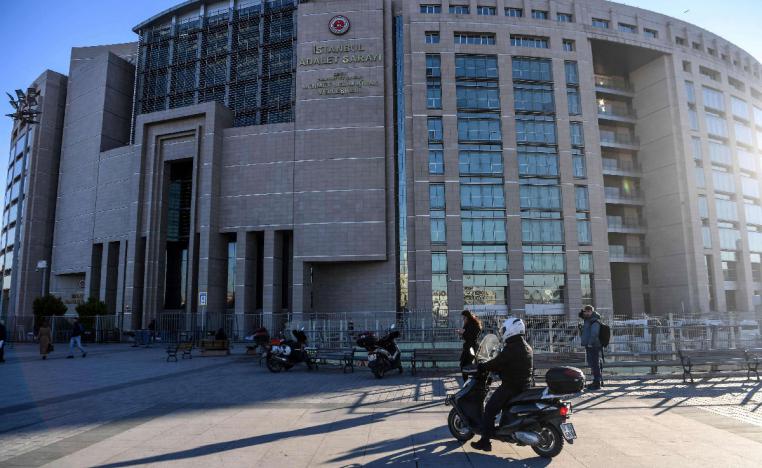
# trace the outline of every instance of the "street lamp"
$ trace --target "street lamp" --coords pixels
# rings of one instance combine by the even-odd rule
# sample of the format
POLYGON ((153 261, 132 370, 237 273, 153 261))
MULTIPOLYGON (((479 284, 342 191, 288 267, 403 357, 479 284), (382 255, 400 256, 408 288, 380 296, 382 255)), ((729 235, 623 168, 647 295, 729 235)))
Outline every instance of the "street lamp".
POLYGON ((29 87, 26 93, 20 89, 15 90, 16 99, 10 93, 6 93, 9 99, 9 103, 14 109, 13 114, 5 114, 10 117, 15 121, 21 124, 37 124, 40 122, 34 119, 41 113, 36 109, 39 103, 37 99, 41 93, 36 87, 29 87))
POLYGON ((44 297, 46 295, 47 283, 47 272, 48 264, 46 260, 40 260, 37 264, 36 271, 42 271, 42 284, 41 297, 44 297))

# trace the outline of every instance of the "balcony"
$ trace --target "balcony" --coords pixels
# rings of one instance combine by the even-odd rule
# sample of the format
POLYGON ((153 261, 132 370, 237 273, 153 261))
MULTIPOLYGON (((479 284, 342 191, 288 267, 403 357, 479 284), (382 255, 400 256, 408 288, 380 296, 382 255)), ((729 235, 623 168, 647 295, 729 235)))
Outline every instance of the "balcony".
POLYGON ((621 77, 600 75, 595 75, 595 87, 597 92, 630 97, 634 95, 633 89, 625 78, 621 77))
POLYGON ((602 163, 603 175, 625 176, 642 177, 642 168, 639 163, 632 161, 622 161, 617 159, 607 158, 603 158, 602 163))
POLYGON ((638 189, 632 189, 626 190, 616 187, 605 187, 605 202, 608 204, 631 205, 643 205, 644 201, 642 194, 638 189))
POLYGON ((637 151, 639 148, 640 142, 638 137, 627 133, 618 133, 602 130, 600 132, 600 143, 602 147, 632 150, 637 151))
POLYGON ((633 109, 625 102, 599 99, 597 104, 599 120, 605 120, 614 122, 635 123, 636 121, 636 115, 633 109))
POLYGON ((608 232, 610 233, 633 234, 646 234, 646 225, 645 221, 635 217, 611 216, 607 216, 608 232))
POLYGON ((649 263, 647 247, 639 246, 609 245, 609 258, 611 263, 649 263))

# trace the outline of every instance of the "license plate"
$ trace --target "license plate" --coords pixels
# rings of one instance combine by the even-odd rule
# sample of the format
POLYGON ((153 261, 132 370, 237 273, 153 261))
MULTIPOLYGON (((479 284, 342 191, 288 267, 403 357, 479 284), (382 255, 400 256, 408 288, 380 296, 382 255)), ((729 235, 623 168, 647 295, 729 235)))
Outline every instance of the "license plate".
POLYGON ((576 439, 577 437, 575 430, 572 423, 562 423, 564 424, 560 424, 560 427, 564 437, 567 441, 570 441, 576 439))
POLYGON ((376 355, 372 354, 370 354, 369 356, 368 354, 368 359, 369 363, 371 361, 375 361, 376 359, 376 355))

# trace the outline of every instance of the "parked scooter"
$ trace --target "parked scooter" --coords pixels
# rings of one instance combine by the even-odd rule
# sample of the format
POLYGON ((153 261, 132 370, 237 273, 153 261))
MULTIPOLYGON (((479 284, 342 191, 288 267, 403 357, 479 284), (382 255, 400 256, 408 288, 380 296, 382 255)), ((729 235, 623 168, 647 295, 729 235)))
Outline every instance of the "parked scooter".
POLYGON ((363 332, 355 342, 367 351, 368 355, 368 366, 377 379, 381 379, 385 373, 391 370, 398 369, 400 375, 403 371, 401 360, 401 352, 395 341, 400 336, 400 332, 395 329, 395 325, 391 325, 389 333, 378 340, 372 332, 363 332))
MULTIPOLYGON (((493 439, 522 446, 529 445, 540 457, 553 458, 561 452, 565 441, 572 443, 577 436, 572 423, 566 422, 572 413, 572 404, 564 399, 568 395, 581 392, 585 381, 585 376, 579 369, 571 367, 560 367, 549 370, 546 374, 547 387, 531 388, 509 401, 495 420, 498 426, 493 439)), ((448 416, 448 427, 453 437, 462 442, 468 441, 479 432, 483 409, 492 379, 489 372, 477 369, 463 369, 469 378, 460 391, 446 397, 445 404, 453 407, 448 416)), ((484 337, 476 355, 477 362, 485 362, 497 354, 500 342, 497 336, 491 334, 484 337)))
POLYGON ((316 363, 315 359, 316 353, 316 349, 307 346, 307 337, 303 330, 294 330, 291 332, 296 340, 288 340, 281 338, 277 338, 272 340, 266 356, 267 367, 271 372, 276 373, 289 369, 302 362, 306 363, 308 370, 312 370, 316 363))

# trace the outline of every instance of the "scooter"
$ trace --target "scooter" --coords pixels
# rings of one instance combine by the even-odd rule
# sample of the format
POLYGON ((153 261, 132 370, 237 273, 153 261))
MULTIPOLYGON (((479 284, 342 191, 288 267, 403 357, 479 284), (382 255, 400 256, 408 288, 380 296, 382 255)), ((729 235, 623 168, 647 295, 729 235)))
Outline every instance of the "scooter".
POLYGON ((401 360, 401 351, 395 341, 400 336, 400 332, 395 329, 395 325, 391 325, 389 333, 378 340, 372 332, 362 332, 355 343, 367 350, 368 356, 368 366, 377 379, 382 379, 386 372, 397 369, 400 375, 403 371, 401 360))
POLYGON ((268 370, 274 373, 278 373, 284 370, 287 370, 302 362, 306 363, 308 370, 312 370, 316 365, 316 348, 307 347, 307 337, 303 330, 292 330, 292 334, 296 340, 286 340, 282 338, 277 338, 272 340, 267 351, 266 361, 268 370))
MULTIPOLYGON (((570 367, 560 367, 549 370, 546 376, 548 387, 530 388, 508 402, 496 418, 497 428, 494 434, 494 440, 530 447, 540 456, 546 458, 553 458, 561 452, 565 441, 571 444, 577 437, 573 424, 568 421, 572 413, 572 404, 565 399, 570 395, 581 392, 585 381, 584 374, 578 369, 570 367)), ((447 396, 445 404, 452 407, 448 417, 448 428, 455 439, 464 443, 480 433, 480 425, 486 399, 492 379, 489 372, 476 369, 463 369, 469 378, 459 392, 447 396)), ((501 341, 494 335, 490 334, 483 338, 476 356, 477 362, 485 362, 496 354, 501 341)))

